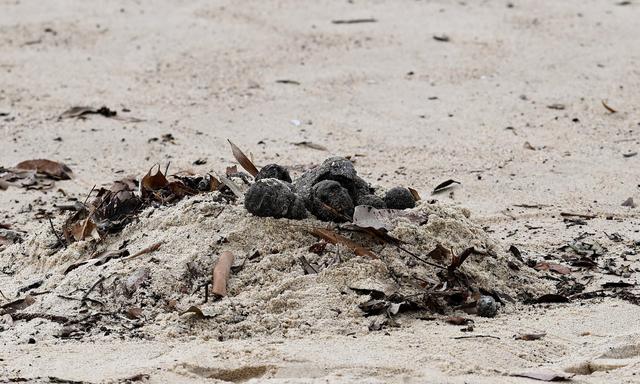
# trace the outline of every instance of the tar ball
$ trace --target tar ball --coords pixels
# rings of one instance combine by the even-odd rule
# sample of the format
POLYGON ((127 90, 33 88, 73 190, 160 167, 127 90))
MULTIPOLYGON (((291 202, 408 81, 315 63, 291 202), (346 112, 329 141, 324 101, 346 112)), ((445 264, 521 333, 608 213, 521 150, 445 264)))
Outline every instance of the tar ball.
POLYGON ((365 194, 367 195, 362 195, 358 197, 357 201, 357 205, 364 205, 373 207, 378 209, 382 209, 387 208, 385 201, 381 198, 375 195, 371 194, 365 194))
POLYGON ((264 217, 299 219, 304 219, 307 215, 303 200, 293 192, 293 187, 289 183, 273 178, 257 180, 249 189, 246 194, 244 203, 246 210, 257 216, 264 217))
POLYGON ((345 221, 344 216, 351 217, 354 211, 354 207, 353 202, 347 190, 338 182, 331 180, 323 180, 313 186, 312 191, 312 213, 321 220, 326 221, 331 221, 340 222, 345 221))
POLYGON ((413 196, 410 191, 406 188, 400 187, 395 187, 387 191, 384 198, 387 208, 392 209, 400 209, 415 208, 415 200, 413 196))
POLYGON ((273 178, 284 181, 289 183, 293 182, 287 169, 279 165, 275 164, 269 164, 262 167, 262 168, 255 177, 256 181, 263 179, 269 178, 273 178))
POLYGON ((482 317, 486 317, 490 318, 495 317, 498 311, 498 306, 494 298, 490 296, 481 296, 476 305, 477 310, 477 314, 482 317))

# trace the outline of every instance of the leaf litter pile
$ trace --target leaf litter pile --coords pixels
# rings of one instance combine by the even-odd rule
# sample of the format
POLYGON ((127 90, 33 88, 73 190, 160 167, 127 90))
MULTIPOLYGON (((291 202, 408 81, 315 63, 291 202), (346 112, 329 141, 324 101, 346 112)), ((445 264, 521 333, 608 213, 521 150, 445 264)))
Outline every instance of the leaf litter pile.
POLYGON ((439 316, 470 315, 493 317, 521 301, 554 293, 553 285, 527 266, 470 219, 467 209, 421 200, 417 191, 407 188, 375 189, 358 176, 350 160, 333 157, 293 179, 286 168, 273 164, 258 167, 231 142, 233 154, 246 173, 232 166, 223 174, 172 174, 156 165, 139 178, 120 179, 107 188, 92 189, 85 201, 57 207, 60 213, 36 233, 27 234, 22 242, 8 245, 0 254, 0 267, 4 276, 1 312, 3 329, 17 337, 36 326, 39 334, 65 339, 176 336, 199 335, 220 340, 258 335, 290 335, 324 332, 347 334, 381 330, 439 316))

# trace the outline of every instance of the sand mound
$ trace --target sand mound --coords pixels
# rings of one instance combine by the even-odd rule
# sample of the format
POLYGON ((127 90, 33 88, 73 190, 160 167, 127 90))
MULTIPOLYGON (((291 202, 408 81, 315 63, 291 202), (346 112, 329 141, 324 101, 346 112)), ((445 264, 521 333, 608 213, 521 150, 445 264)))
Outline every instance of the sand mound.
MULTIPOLYGON (((3 292, 9 296, 23 297, 28 292, 36 301, 18 312, 40 318, 28 322, 41 326, 39 331, 62 337, 126 337, 193 336, 222 339, 250 337, 257 334, 290 335, 325 332, 342 334, 366 332, 373 319, 365 316, 359 305, 381 295, 394 297, 411 311, 396 318, 400 324, 412 321, 429 310, 415 306, 423 301, 425 291, 441 285, 439 269, 426 265, 389 244, 378 244, 364 234, 342 233, 365 245, 378 255, 378 259, 357 256, 344 246, 328 244, 322 253, 309 251, 320 240, 308 233, 308 228, 336 226, 311 219, 301 221, 253 217, 242 206, 217 203, 213 193, 185 199, 173 206, 147 209, 121 232, 98 242, 92 239, 73 243, 66 248, 53 252, 50 246, 56 239, 45 224, 21 244, 15 244, 0 254, 0 265, 12 277, 3 279, 3 292), (225 249, 234 252, 236 258, 228 289, 229 295, 221 300, 204 302, 205 290, 218 254, 225 249), (103 252, 127 248, 131 254, 158 243, 162 243, 156 251, 133 258, 119 257, 105 260, 103 252), (306 275, 299 261, 302 256, 320 272, 306 275), (206 317, 181 313, 191 306, 197 306, 206 317)), ((391 235, 404 241, 407 249, 424 258, 438 243, 457 252, 472 246, 487 250, 486 255, 471 255, 458 271, 472 282, 473 290, 493 294, 507 305, 524 294, 541 294, 549 291, 551 286, 537 278, 535 271, 525 267, 469 218, 468 212, 459 208, 423 202, 412 211, 427 218, 426 224, 420 225, 401 217, 395 218, 391 235)), ((27 325, 15 322, 13 330, 27 325)), ((431 260, 445 265, 448 260, 431 260)))

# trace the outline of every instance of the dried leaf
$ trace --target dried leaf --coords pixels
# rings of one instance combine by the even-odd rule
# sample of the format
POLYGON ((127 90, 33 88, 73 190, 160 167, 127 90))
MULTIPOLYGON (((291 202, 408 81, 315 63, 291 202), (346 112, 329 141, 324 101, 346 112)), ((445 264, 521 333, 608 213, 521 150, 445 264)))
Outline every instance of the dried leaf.
POLYGON ((461 325, 466 325, 470 323, 473 323, 473 320, 459 316, 453 316, 446 318, 445 322, 446 321, 449 324, 460 326, 461 325))
POLYGON ((435 194, 454 187, 457 184, 461 184, 460 182, 450 179, 448 180, 443 182, 439 184, 439 185, 435 187, 432 193, 435 194))
POLYGON ((56 180, 65 180, 73 178, 73 172, 69 167, 62 163, 44 159, 37 159, 35 160, 29 160, 18 163, 15 168, 19 170, 32 170, 56 180))
POLYGON ((636 284, 620 281, 616 282, 608 282, 601 285, 603 289, 618 288, 628 288, 636 286, 634 285, 636 284))
POLYGON ((549 271, 558 273, 564 275, 571 273, 571 269, 566 266, 560 264, 545 262, 547 261, 542 261, 544 262, 540 262, 534 266, 534 270, 535 269, 539 271, 549 271))
POLYGON ((220 255, 213 269, 212 276, 213 286, 212 293, 220 297, 223 297, 227 295, 227 284, 230 272, 231 267, 233 264, 234 254, 228 251, 223 251, 220 255))
POLYGON ((143 195, 145 191, 153 191, 161 189, 166 187, 169 183, 167 179, 160 169, 160 165, 154 165, 142 179, 141 184, 143 195), (157 170, 156 173, 152 174, 153 169, 157 166, 157 170))
POLYGON ((194 315, 193 317, 199 319, 207 319, 215 317, 210 315, 205 315, 199 307, 195 306, 191 306, 186 310, 179 313, 180 316, 190 313, 194 315))
POLYGON ((302 142, 292 143, 297 146, 302 146, 317 150, 325 151, 329 150, 324 146, 308 141, 300 141, 302 142))
POLYGON ((451 257, 452 252, 448 249, 444 247, 440 244, 437 244, 435 248, 427 254, 428 258, 433 259, 437 261, 442 261, 451 257))
POLYGON ((129 307, 126 312, 127 317, 130 319, 134 319, 134 320, 139 318, 142 317, 142 309, 138 307, 129 307))
POLYGON ((333 244, 339 244, 344 246, 352 251, 359 256, 365 256, 373 258, 378 258, 373 252, 369 250, 347 238, 336 233, 330 229, 322 228, 312 228, 309 232, 315 236, 324 239, 324 240, 333 244))
POLYGON ((538 340, 546 336, 546 333, 537 333, 535 334, 521 334, 513 337, 516 340, 533 341, 538 340))
POLYGON ((421 196, 419 195, 418 191, 410 187, 406 188, 409 190, 413 197, 415 201, 419 201, 421 200, 421 196))
POLYGON ((258 173, 258 170, 250 159, 234 144, 229 140, 227 140, 231 146, 233 155, 242 167, 251 175, 255 177, 258 173))
POLYGON ((551 104, 547 106, 547 108, 557 110, 563 110, 565 109, 565 105, 564 104, 560 104, 556 103, 557 104, 551 104))
POLYGON ((243 193, 239 186, 234 182, 230 179, 224 176, 219 176, 222 183, 223 184, 229 188, 235 196, 241 198, 243 195, 243 193))
POLYGON ((541 370, 539 371, 532 371, 513 374, 510 376, 519 377, 523 377, 541 381, 553 382, 564 381, 569 381, 573 375, 568 374, 561 372, 556 372, 548 370, 541 370))
POLYGON ((442 34, 440 35, 433 35, 433 39, 440 42, 449 42, 450 40, 449 36, 445 35, 446 34, 442 34))
POLYGON ((88 237, 91 237, 99 241, 100 236, 97 230, 97 226, 96 225, 91 218, 91 216, 87 216, 83 221, 79 221, 75 223, 69 228, 64 229, 65 236, 69 240, 81 241, 88 237))
POLYGON ((601 100, 601 102, 603 106, 608 112, 613 113, 611 114, 617 113, 617 110, 614 109, 608 105, 607 104, 604 100, 601 100))

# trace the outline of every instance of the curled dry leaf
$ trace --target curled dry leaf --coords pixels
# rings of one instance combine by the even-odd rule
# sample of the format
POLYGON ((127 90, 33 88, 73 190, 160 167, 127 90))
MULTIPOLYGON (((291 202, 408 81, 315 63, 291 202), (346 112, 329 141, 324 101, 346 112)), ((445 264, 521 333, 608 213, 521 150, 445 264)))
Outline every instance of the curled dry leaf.
POLYGON ((250 174, 255 177, 258 174, 258 170, 250 159, 234 144, 229 140, 228 141, 231 146, 233 155, 242 167, 250 174))
POLYGON ((191 306, 186 310, 179 313, 180 316, 187 314, 193 314, 193 317, 199 319, 206 319, 214 317, 210 315, 205 315, 199 307, 195 306, 191 306))
POLYGON ((37 159, 35 160, 29 160, 21 162, 14 167, 18 170, 32 170, 39 174, 44 175, 56 180, 65 180, 73 178, 73 171, 67 166, 65 164, 45 159, 37 159))
POLYGON ((413 188, 409 187, 407 188, 412 195, 415 201, 419 201, 421 200, 421 196, 419 195, 418 191, 413 188))
POLYGON ((141 181, 143 194, 144 195, 145 191, 153 191, 161 189, 167 186, 169 183, 167 179, 160 169, 160 165, 154 165, 142 179, 141 181), (157 170, 153 175, 152 173, 153 169, 157 166, 157 170))
POLYGON ((231 268, 233 264, 234 258, 234 254, 228 251, 223 251, 220 255, 217 261, 213 270, 213 277, 212 275, 213 286, 212 293, 218 296, 223 297, 227 295, 227 284, 231 268))
POLYGON ((536 333, 534 334, 522 334, 514 336, 515 341, 516 340, 533 341, 538 340, 546 336, 546 333, 536 333))
POLYGON ((333 230, 325 228, 312 228, 309 232, 313 235, 323 239, 328 242, 334 244, 339 244, 345 246, 359 256, 366 256, 372 258, 378 258, 372 251, 356 243, 349 239, 334 232, 333 230))
POLYGON ((28 295, 23 298, 4 304, 0 307, 1 311, 0 310, 0 315, 11 314, 24 309, 35 303, 35 299, 32 296, 28 295))

